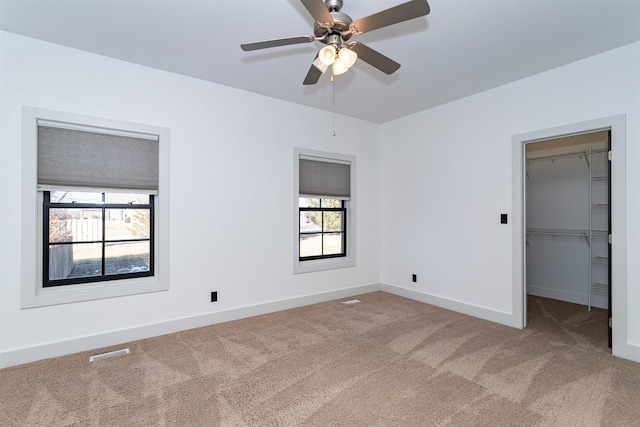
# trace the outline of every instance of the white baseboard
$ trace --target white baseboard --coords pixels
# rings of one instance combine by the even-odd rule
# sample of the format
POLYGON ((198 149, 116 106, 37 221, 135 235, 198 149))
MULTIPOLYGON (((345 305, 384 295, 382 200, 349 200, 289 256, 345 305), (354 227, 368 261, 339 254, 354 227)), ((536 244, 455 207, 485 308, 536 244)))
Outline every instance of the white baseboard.
POLYGON ((168 321, 99 334, 0 352, 0 368, 4 368, 36 361, 125 343, 186 330, 275 312, 343 298, 347 298, 380 290, 380 283, 361 285, 361 286, 292 298, 195 316, 170 320, 168 321))
MULTIPOLYGON (((379 290, 410 299, 440 307, 475 317, 516 328, 520 328, 520 323, 521 319, 515 318, 512 314, 501 312, 483 307, 444 298, 397 286, 382 283, 379 290)), ((623 352, 614 355, 631 361, 640 362, 640 345, 627 342, 623 346, 623 352)))
POLYGON ((530 285, 532 284, 527 284, 527 294, 529 295, 552 299, 573 303, 583 305, 587 305, 587 295, 555 289, 530 285))
POLYGON ((629 360, 640 363, 640 344, 630 343, 628 342, 618 347, 617 351, 613 351, 614 356, 629 360))
MULTIPOLYGON (((67 340, 0 352, 0 368, 4 368, 36 361, 120 344, 186 330, 280 311, 333 300, 351 297, 377 291, 382 291, 410 299, 512 327, 519 328, 521 319, 517 319, 511 314, 436 296, 409 289, 387 284, 377 283, 287 299, 184 318, 176 319, 164 322, 67 340)), ((626 352, 622 357, 640 363, 640 345, 627 343, 626 352)))
MULTIPOLYGON (((553 299, 577 304, 582 305, 588 305, 588 295, 585 293, 570 292, 557 289, 528 285, 527 286, 527 294, 530 295, 553 299)), ((606 294, 604 295, 593 292, 591 304, 594 307, 606 309, 607 305, 606 294)))
POLYGON ((633 361, 640 363, 640 345, 636 344, 628 343, 627 346, 627 351, 626 358, 633 361))
POLYGON ((582 305, 586 305, 588 301, 586 293, 582 293, 570 292, 562 290, 538 286, 531 285, 530 283, 527 283, 527 294, 540 297, 554 299, 562 301, 569 302, 582 305))
POLYGON ((517 328, 520 328, 521 323, 521 319, 516 317, 511 313, 502 312, 495 310, 454 300, 444 298, 414 290, 409 289, 387 284, 380 284, 380 290, 403 297, 433 305, 475 317, 517 328))

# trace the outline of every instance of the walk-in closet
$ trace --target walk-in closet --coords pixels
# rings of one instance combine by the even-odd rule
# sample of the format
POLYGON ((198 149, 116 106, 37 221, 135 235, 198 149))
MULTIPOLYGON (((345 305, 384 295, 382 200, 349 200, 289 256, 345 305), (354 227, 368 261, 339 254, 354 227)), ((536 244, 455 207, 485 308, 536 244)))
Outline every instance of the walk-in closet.
POLYGON ((610 227, 609 182, 609 131, 602 131, 526 144, 526 284, 527 294, 580 304, 588 311, 593 307, 607 309, 609 299, 609 231, 610 227))

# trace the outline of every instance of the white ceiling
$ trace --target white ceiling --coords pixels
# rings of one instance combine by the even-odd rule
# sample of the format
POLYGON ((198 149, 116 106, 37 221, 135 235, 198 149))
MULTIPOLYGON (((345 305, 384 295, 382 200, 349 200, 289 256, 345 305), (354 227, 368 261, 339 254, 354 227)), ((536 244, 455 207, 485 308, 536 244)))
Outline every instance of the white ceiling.
MULTIPOLYGON (((356 36, 357 40, 401 63, 401 69, 389 77, 360 60, 348 73, 336 77, 336 111, 341 114, 381 123, 495 87, 618 47, 640 40, 640 0, 429 0, 431 12, 428 16, 356 36)), ((0 0, 0 29, 7 31, 237 88, 328 111, 332 110, 332 90, 327 74, 315 86, 303 86, 302 82, 318 49, 323 46, 318 42, 247 52, 240 50, 241 43, 312 34, 313 20, 299 0, 0 0)), ((342 11, 355 20, 399 4, 406 0, 344 0, 342 11)))

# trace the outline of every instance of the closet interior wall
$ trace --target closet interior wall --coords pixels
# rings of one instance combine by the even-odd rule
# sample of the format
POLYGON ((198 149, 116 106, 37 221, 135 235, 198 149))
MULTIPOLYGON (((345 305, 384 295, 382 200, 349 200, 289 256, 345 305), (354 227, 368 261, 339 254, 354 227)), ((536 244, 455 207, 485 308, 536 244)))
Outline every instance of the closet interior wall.
POLYGON ((592 307, 608 308, 608 266, 608 131, 602 131, 527 144, 526 163, 526 212, 527 234, 526 278, 528 294, 570 302, 592 307))

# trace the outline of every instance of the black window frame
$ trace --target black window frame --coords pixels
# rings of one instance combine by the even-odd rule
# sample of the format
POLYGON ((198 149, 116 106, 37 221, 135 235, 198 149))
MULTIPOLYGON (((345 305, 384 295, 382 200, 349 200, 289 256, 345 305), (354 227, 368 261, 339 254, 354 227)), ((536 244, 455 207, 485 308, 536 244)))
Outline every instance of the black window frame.
POLYGON ((306 261, 324 259, 347 257, 347 206, 345 200, 340 200, 341 204, 341 207, 334 208, 322 206, 322 200, 336 200, 335 198, 327 197, 301 197, 299 198, 314 199, 320 199, 320 207, 299 207, 298 222, 298 241, 301 242, 303 234, 305 236, 322 235, 322 252, 324 252, 324 234, 335 234, 340 233, 342 237, 342 252, 333 254, 306 256, 304 257, 300 255, 301 245, 298 245, 298 257, 299 261, 306 261), (342 212, 342 231, 324 231, 324 223, 321 224, 320 231, 302 233, 300 230, 302 224, 300 223, 303 212, 322 212, 323 223, 324 221, 324 212, 342 212))
POLYGON ((81 203, 77 202, 65 203, 51 202, 51 191, 43 191, 43 258, 42 262, 43 266, 42 284, 43 288, 50 288, 59 286, 72 285, 128 279, 144 277, 151 277, 155 275, 155 220, 155 206, 154 195, 149 194, 149 202, 137 204, 106 203, 106 195, 111 193, 108 191, 95 190, 94 193, 101 193, 102 203, 81 203), (84 243, 101 244, 101 275, 88 276, 49 280, 50 270, 49 245, 70 245, 84 243), (101 240, 77 242, 50 242, 50 212, 51 208, 98 209, 102 210, 102 227, 101 240), (149 238, 127 239, 107 239, 105 231, 106 209, 149 209, 150 225, 149 238), (106 274, 106 261, 105 252, 108 244, 134 242, 149 241, 149 267, 147 271, 114 274, 106 274))

